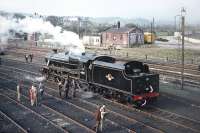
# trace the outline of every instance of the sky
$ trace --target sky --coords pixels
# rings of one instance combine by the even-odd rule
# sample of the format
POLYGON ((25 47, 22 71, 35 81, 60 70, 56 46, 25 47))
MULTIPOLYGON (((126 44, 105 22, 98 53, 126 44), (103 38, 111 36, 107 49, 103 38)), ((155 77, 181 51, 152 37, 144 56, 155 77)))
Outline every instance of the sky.
POLYGON ((180 14, 181 7, 186 7, 186 20, 192 23, 200 23, 200 0, 0 0, 0 10, 11 12, 33 13, 36 12, 43 15, 69 16, 77 16, 100 17, 108 17, 115 16, 113 17, 134 18, 142 18, 149 19, 155 18, 155 20, 170 21, 174 21, 174 16, 180 14))

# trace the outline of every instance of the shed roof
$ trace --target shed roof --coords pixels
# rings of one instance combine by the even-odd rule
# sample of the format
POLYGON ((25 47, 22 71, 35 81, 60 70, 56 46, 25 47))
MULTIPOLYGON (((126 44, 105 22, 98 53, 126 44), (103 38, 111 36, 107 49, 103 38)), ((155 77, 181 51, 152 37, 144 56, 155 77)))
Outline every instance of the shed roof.
POLYGON ((103 32, 117 33, 127 33, 132 31, 136 29, 141 29, 137 27, 130 28, 126 27, 122 27, 120 28, 111 28, 103 32))

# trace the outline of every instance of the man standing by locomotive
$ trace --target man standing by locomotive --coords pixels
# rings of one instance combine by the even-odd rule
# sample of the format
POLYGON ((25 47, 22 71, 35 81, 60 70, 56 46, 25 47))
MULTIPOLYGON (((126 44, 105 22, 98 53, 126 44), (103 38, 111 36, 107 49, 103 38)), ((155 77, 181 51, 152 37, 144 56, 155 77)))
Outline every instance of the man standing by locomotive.
POLYGON ((78 80, 72 79, 72 89, 73 87, 72 92, 72 97, 75 97, 76 95, 76 91, 78 86, 76 85, 78 84, 77 81, 78 80))
POLYGON ((63 88, 64 86, 65 95, 66 100, 68 97, 69 90, 70 86, 70 82, 69 75, 66 80, 65 78, 65 82, 63 88))
POLYGON ((62 98, 62 82, 58 80, 58 89, 60 98, 62 98))

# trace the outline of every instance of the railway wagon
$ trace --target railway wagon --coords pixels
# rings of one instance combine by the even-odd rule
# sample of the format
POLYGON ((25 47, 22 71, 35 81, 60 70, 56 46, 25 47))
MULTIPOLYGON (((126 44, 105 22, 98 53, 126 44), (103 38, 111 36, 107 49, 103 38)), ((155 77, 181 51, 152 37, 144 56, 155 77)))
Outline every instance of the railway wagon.
POLYGON ((103 95, 107 97, 114 98, 125 102, 134 103, 139 106, 146 105, 150 100, 155 99, 159 96, 159 75, 151 72, 150 73, 148 65, 138 61, 131 61, 127 62, 118 60, 112 57, 103 55, 97 55, 89 53, 84 53, 81 55, 75 55, 67 53, 59 53, 50 55, 45 58, 46 62, 46 66, 44 66, 42 71, 47 77, 47 78, 57 79, 57 78, 64 79, 67 77, 81 81, 80 83, 87 83, 89 90, 103 95))
POLYGON ((156 38, 155 34, 153 33, 145 32, 144 35, 144 42, 147 44, 151 44, 155 42, 156 38))

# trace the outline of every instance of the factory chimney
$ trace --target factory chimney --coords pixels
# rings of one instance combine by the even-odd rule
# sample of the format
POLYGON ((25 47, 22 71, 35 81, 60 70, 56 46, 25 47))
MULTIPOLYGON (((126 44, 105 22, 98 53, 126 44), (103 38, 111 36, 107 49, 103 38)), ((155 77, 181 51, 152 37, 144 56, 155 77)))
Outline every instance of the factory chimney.
POLYGON ((120 21, 118 21, 117 23, 117 27, 119 30, 120 26, 120 21))

